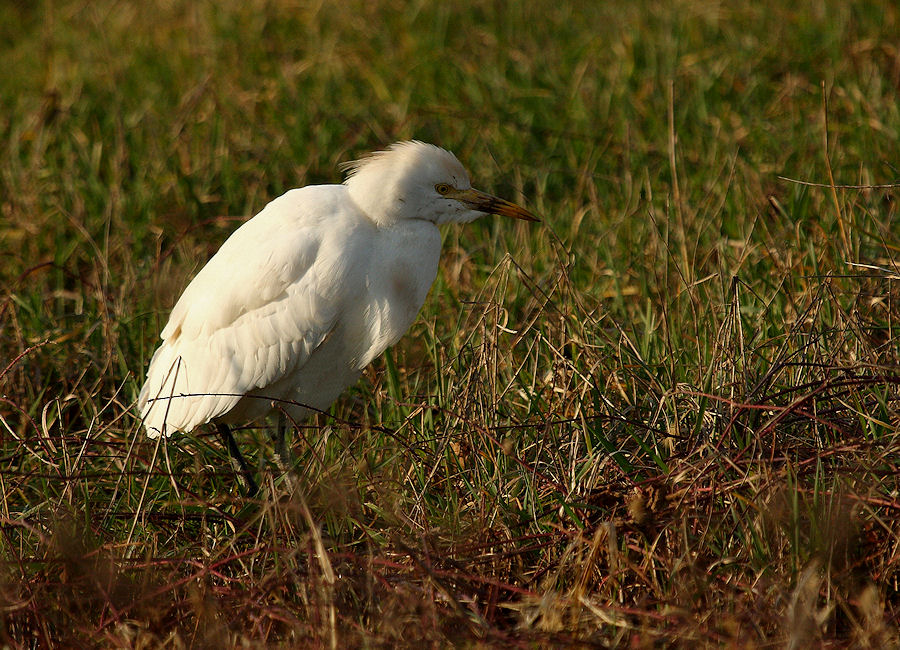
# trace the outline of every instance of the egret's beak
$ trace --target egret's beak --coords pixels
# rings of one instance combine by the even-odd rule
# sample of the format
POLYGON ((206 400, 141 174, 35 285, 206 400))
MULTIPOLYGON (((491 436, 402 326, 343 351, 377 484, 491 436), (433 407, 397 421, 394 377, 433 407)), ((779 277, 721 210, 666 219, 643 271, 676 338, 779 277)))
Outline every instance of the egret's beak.
POLYGON ((473 210, 486 213, 510 217, 527 221, 536 222, 541 221, 530 212, 517 205, 495 196, 473 189, 453 191, 449 196, 458 200, 473 210))

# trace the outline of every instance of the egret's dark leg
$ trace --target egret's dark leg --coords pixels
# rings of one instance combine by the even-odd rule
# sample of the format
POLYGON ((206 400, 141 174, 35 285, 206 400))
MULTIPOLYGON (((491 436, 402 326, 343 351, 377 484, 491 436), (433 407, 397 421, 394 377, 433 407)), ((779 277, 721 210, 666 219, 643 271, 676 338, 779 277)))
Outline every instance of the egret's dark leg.
POLYGON ((286 438, 286 417, 284 412, 279 412, 276 430, 274 438, 275 450, 280 462, 280 470, 285 473, 292 468, 293 464, 288 444, 286 438))
POLYGON ((235 471, 240 470, 244 477, 245 485, 249 497, 254 497, 259 490, 248 465, 240 451, 231 433, 230 428, 226 425, 221 423, 217 423, 216 428, 219 435, 228 450, 233 466, 236 462, 235 471))

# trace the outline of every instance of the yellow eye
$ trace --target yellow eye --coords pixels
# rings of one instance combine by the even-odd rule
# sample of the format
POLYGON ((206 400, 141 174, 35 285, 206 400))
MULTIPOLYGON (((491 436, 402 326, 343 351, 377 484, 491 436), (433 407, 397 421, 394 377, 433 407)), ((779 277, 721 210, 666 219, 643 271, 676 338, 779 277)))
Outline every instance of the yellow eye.
POLYGON ((452 189, 450 185, 445 183, 440 183, 435 185, 435 189, 439 194, 444 195, 448 194, 452 189))

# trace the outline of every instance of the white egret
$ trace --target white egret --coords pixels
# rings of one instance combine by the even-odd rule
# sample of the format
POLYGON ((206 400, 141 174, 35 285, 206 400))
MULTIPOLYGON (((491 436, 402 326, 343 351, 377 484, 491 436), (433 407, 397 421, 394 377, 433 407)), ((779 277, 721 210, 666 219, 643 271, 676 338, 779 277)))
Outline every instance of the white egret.
POLYGON ((295 420, 328 407, 346 388, 356 382, 365 367, 406 332, 415 319, 436 276, 441 243, 439 224, 470 222, 488 213, 532 221, 538 219, 521 207, 472 188, 466 170, 452 153, 433 145, 410 140, 345 165, 348 174, 344 184, 309 186, 288 191, 238 228, 191 281, 175 305, 161 336, 162 342, 152 357, 137 404, 147 435, 154 438, 213 422, 243 469, 252 493, 256 490, 228 427, 263 416, 281 407, 295 420))

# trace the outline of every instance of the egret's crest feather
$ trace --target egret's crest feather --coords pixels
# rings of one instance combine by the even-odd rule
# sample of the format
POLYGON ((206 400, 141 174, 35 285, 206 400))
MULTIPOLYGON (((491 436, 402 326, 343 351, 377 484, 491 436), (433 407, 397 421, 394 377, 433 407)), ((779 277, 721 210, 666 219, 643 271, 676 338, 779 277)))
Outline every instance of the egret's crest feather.
POLYGON ((346 174, 345 182, 364 169, 372 167, 377 167, 393 158, 399 154, 410 153, 414 150, 434 150, 450 154, 445 150, 434 145, 415 140, 392 143, 387 149, 369 153, 358 159, 341 163, 338 168, 346 174))

